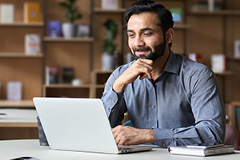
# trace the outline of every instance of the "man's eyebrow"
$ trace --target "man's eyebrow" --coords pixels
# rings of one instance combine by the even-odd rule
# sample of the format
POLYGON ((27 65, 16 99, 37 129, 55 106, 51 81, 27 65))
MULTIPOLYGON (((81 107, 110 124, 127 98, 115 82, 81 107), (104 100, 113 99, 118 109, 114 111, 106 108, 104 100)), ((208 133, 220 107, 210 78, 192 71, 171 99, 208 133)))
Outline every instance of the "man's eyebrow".
MULTIPOLYGON (((150 30, 151 31, 155 31, 151 28, 143 28, 139 30, 142 31, 146 31, 150 30)), ((128 32, 132 32, 134 31, 130 29, 128 30, 126 31, 128 32)))
POLYGON ((140 31, 146 31, 150 30, 151 31, 155 31, 151 28, 142 28, 144 29, 140 29, 140 31))

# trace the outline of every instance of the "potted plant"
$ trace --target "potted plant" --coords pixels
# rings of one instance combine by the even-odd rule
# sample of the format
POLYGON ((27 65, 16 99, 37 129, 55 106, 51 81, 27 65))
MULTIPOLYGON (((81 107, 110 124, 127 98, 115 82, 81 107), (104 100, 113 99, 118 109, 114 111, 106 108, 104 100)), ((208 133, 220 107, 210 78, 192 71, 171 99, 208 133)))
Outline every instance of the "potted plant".
POLYGON ((106 35, 106 37, 104 41, 104 44, 101 49, 103 54, 102 57, 102 70, 111 70, 115 69, 116 63, 117 65, 116 47, 117 46, 114 42, 115 39, 117 35, 118 31, 118 27, 116 23, 113 20, 109 19, 104 24, 107 30, 106 35))
POLYGON ((65 16, 68 21, 68 22, 62 24, 62 28, 63 36, 66 38, 70 38, 74 36, 75 32, 75 27, 74 23, 76 20, 81 18, 83 16, 79 13, 78 12, 78 8, 76 4, 76 1, 78 0, 65 0, 65 2, 60 2, 59 5, 64 8, 65 12, 65 16))

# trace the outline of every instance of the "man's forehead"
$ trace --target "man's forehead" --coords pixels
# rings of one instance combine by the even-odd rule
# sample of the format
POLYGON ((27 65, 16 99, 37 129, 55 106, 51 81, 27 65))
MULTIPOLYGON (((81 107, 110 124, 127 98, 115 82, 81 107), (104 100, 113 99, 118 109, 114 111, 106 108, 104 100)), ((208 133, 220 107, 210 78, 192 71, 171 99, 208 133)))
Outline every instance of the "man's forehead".
POLYGON ((154 15, 156 16, 152 16, 148 14, 142 15, 144 14, 140 15, 142 14, 138 15, 132 15, 129 20, 127 25, 127 29, 128 33, 130 31, 140 31, 153 30, 157 30, 162 28, 160 27, 158 21, 159 23, 159 21, 156 15, 154 14, 151 14, 154 15))

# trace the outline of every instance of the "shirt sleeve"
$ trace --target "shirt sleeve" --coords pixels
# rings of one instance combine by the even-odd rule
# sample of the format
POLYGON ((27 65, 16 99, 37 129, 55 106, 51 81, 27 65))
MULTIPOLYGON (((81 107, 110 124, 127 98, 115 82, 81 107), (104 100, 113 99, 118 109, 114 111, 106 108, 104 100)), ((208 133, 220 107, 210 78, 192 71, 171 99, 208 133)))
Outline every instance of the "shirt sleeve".
POLYGON ((224 105, 221 94, 218 84, 217 80, 214 74, 209 68, 205 68, 199 73, 195 76, 192 76, 188 81, 191 94, 190 102, 193 115, 195 119, 195 126, 189 126, 178 128, 166 129, 158 128, 154 128, 155 143, 161 147, 166 147, 172 145, 176 146, 192 144, 197 145, 211 145, 223 143, 225 134, 225 124, 226 126, 225 117, 225 112, 224 105))
POLYGON ((118 70, 115 70, 111 75, 107 81, 105 87, 102 98, 100 99, 102 100, 108 117, 112 128, 120 124, 122 121, 124 117, 124 114, 127 110, 125 102, 123 96, 123 92, 116 93, 112 88, 112 86, 117 77, 120 75, 118 70))

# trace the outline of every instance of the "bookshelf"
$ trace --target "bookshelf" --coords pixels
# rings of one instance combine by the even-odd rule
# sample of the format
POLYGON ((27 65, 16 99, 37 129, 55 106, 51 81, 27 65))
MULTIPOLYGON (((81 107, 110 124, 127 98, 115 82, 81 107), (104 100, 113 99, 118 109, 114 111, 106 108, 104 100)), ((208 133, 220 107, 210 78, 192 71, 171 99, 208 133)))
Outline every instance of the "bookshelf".
MULTIPOLYGON (((204 62, 207 66, 211 67, 210 58, 211 60, 211 54, 217 53, 221 53, 225 54, 227 58, 226 63, 227 71, 223 73, 215 73, 219 81, 220 86, 223 94, 224 102, 229 104, 232 100, 236 100, 239 96, 238 85, 236 82, 238 81, 240 77, 236 71, 238 65, 237 58, 234 58, 234 41, 240 38, 240 36, 237 31, 237 26, 239 26, 240 4, 237 0, 228 0, 230 1, 223 0, 223 6, 224 6, 222 10, 214 11, 190 11, 189 16, 191 20, 192 29, 191 34, 191 52, 195 52, 202 53, 204 62)), ((188 5, 193 5, 195 1, 191 1, 188 5)))
MULTIPOLYGON (((37 0, 34 2, 39 2, 41 5, 41 16, 42 20, 39 22, 29 23, 25 23, 23 14, 24 10, 23 6, 26 1, 22 0, 18 1, 12 0, 0 0, 0 4, 4 3, 13 4, 14 6, 14 23, 0 23, 0 35, 1 33, 0 42, 0 69, 1 97, 0 104, 1 112, 6 112, 6 116, 1 116, 0 127, 0 139, 34 138, 38 138, 36 118, 35 120, 36 114, 25 115, 25 121, 18 120, 11 116, 19 112, 25 113, 26 109, 31 109, 30 113, 36 112, 32 100, 33 96, 42 96, 42 77, 43 73, 42 66, 44 59, 43 44, 41 47, 42 52, 36 55, 29 55, 25 54, 24 40, 26 34, 30 34, 34 33, 40 35, 42 38, 44 34, 44 10, 45 0, 37 0), (22 84, 22 100, 17 101, 13 101, 7 100, 7 81, 20 81, 22 84), (29 122, 26 120, 30 115, 34 122, 29 122), (6 119, 6 117, 10 117, 6 119)), ((22 116, 19 114, 20 118, 22 116)))
MULTIPOLYGON (((77 4, 83 17, 75 23, 83 23, 91 25, 91 36, 87 38, 74 37, 70 39, 60 38, 51 38, 47 37, 47 23, 51 20, 59 20, 65 23, 64 11, 58 4, 61 0, 34 0, 41 2, 44 7, 42 7, 43 21, 39 23, 23 23, 23 4, 26 0, 0 0, 0 3, 15 3, 16 9, 15 23, 0 23, 0 70, 1 94, 0 107, 27 108, 34 107, 31 99, 35 96, 58 97, 101 98, 105 83, 112 71, 101 71, 101 49, 105 35, 105 30, 103 23, 108 19, 114 19, 119 27, 119 31, 116 39, 118 56, 118 65, 124 64, 124 56, 129 51, 127 45, 127 39, 123 15, 126 10, 135 0, 119 0, 119 8, 116 10, 105 10, 101 9, 101 0, 78 0, 77 4), (46 85, 45 80, 45 66, 71 67, 75 70, 74 77, 79 78, 84 82, 81 86, 73 86, 69 84, 63 84, 59 76, 59 84, 50 85, 46 85), (42 39, 42 53, 35 56, 26 55, 24 52, 24 35, 27 33, 37 33, 41 35, 42 39), (18 102, 6 101, 6 82, 11 80, 20 80, 23 84, 23 100, 18 102)), ((183 8, 183 24, 174 26, 175 36, 173 43, 172 50, 177 53, 187 55, 192 52, 197 52, 202 53, 204 64, 210 67, 210 55, 213 53, 224 53, 227 57, 227 71, 223 73, 215 73, 218 79, 226 101, 239 100, 240 92, 239 93, 240 84, 238 84, 240 77, 237 69, 240 67, 239 58, 233 58, 233 46, 232 42, 236 39, 240 39, 240 34, 237 32, 240 27, 240 2, 234 0, 224 1, 226 8, 221 11, 212 12, 206 11, 201 11, 189 12, 189 6, 196 0, 155 0, 161 3, 168 9, 172 7, 178 7, 183 8)))

